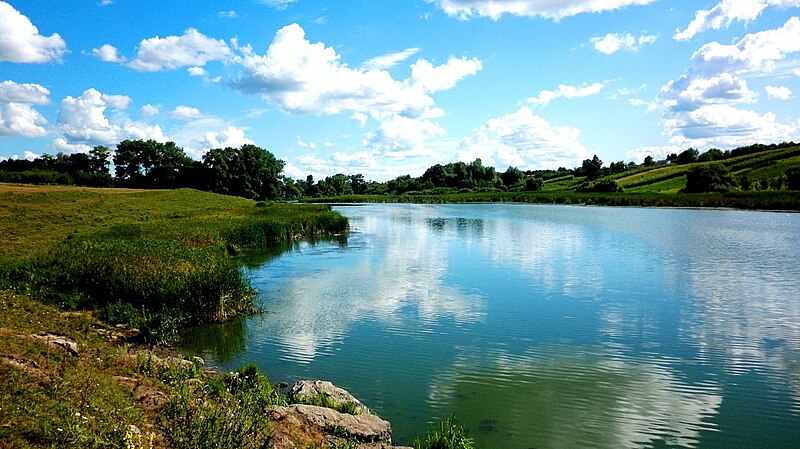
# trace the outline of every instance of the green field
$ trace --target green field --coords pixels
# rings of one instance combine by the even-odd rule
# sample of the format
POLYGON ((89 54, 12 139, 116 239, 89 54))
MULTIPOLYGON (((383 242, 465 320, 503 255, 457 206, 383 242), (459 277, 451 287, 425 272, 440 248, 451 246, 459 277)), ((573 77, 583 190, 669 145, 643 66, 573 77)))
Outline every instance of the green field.
POLYGON ((579 191, 587 181, 583 176, 566 175, 545 181, 540 191, 509 191, 486 189, 471 191, 448 192, 432 191, 410 192, 399 195, 351 195, 322 198, 308 198, 303 201, 326 203, 346 202, 359 203, 383 202, 439 203, 498 202, 654 207, 716 207, 764 210, 800 210, 800 192, 786 189, 786 170, 800 168, 800 146, 793 146, 719 160, 740 183, 740 188, 735 188, 723 193, 681 193, 687 183, 687 174, 694 169, 714 162, 699 162, 682 165, 663 163, 647 167, 639 166, 597 180, 614 180, 625 191, 612 193, 597 193, 579 191))

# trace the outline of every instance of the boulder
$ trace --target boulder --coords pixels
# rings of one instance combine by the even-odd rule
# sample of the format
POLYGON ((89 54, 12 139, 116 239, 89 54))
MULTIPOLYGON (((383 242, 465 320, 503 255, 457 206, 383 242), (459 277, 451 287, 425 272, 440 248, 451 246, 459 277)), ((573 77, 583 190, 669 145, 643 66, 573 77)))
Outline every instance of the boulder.
POLYGON ((344 414, 329 408, 310 405, 295 404, 288 406, 277 406, 270 409, 269 414, 272 421, 271 429, 274 433, 273 442, 276 449, 302 447, 322 438, 329 442, 334 438, 352 439, 367 447, 377 448, 384 447, 391 447, 391 428, 390 423, 372 414, 354 415, 344 414))
POLYGON ((43 341, 53 348, 62 349, 72 356, 79 357, 79 350, 78 345, 74 340, 62 335, 56 335, 44 332, 30 335, 31 338, 38 339, 43 341))
POLYGON ((308 402, 320 396, 327 396, 333 404, 337 406, 341 404, 349 402, 354 404, 358 415, 364 414, 368 415, 372 413, 366 406, 349 392, 327 381, 317 380, 301 380, 293 385, 288 393, 288 396, 291 402, 297 402, 301 403, 308 402))

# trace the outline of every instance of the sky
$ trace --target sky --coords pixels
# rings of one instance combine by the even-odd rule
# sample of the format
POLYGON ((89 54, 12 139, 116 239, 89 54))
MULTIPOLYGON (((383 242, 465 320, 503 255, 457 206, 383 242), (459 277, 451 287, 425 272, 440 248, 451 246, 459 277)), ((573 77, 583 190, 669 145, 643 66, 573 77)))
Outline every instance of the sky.
POLYGON ((197 160, 209 149, 255 143, 286 162, 284 173, 296 179, 358 173, 378 182, 406 174, 419 177, 432 164, 479 159, 501 170, 513 165, 524 170, 572 168, 596 154, 605 162, 642 161, 647 154, 659 159, 673 152, 800 140, 800 0, 429 0, 379 1, 253 0, 228 1, 69 0, 0 0, 0 159, 31 158, 46 154, 86 152, 98 144, 110 147, 125 139, 172 140, 197 160))

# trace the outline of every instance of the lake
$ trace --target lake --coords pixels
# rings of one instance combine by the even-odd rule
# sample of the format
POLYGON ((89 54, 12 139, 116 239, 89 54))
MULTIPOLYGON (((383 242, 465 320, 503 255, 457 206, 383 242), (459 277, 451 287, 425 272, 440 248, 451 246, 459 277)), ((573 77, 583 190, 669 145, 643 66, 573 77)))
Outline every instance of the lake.
POLYGON ((800 448, 800 214, 715 210, 688 210, 485 204, 481 205, 369 205, 334 208, 350 219, 351 233, 337 241, 297 244, 282 253, 265 254, 248 262, 254 286, 260 291, 261 315, 191 332, 187 345, 226 370, 254 360, 274 381, 323 378, 349 390, 393 425, 395 443, 409 444, 434 422, 454 415, 481 447, 511 449, 688 447, 707 448, 800 448))

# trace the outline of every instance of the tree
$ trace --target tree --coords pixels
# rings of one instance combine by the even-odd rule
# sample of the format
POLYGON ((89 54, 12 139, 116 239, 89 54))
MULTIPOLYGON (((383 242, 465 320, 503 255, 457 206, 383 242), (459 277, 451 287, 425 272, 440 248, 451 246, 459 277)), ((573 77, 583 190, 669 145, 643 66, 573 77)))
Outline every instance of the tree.
POLYGON ((584 174, 587 180, 592 180, 596 179, 600 175, 602 168, 603 162, 599 159, 597 155, 595 155, 591 160, 589 159, 584 160, 581 167, 584 174))
POLYGON ((523 182, 525 176, 523 172, 516 167, 509 166, 505 172, 500 175, 500 178, 507 187, 513 187, 523 182))
POLYGON ((737 185, 736 181, 727 168, 719 162, 714 162, 691 168, 687 174, 687 183, 684 192, 692 193, 713 192, 724 192, 729 190, 737 185))
POLYGON ((203 156, 203 166, 207 181, 207 188, 213 192, 261 200, 279 198, 283 189, 283 182, 280 174, 284 166, 284 162, 275 158, 273 154, 261 148, 251 144, 246 144, 239 148, 212 149, 203 156))
POLYGON ((690 148, 679 154, 676 161, 679 165, 683 165, 692 163, 697 161, 699 154, 698 150, 690 148))
POLYGON ((794 168, 786 171, 787 181, 787 188, 790 190, 800 190, 800 168, 794 168))
POLYGON ((544 183, 542 178, 530 176, 526 178, 525 183, 525 190, 530 191, 539 191, 543 189, 544 183))
POLYGON ((645 167, 649 167, 655 165, 655 162, 652 156, 649 155, 645 157, 644 161, 644 165, 645 167))

